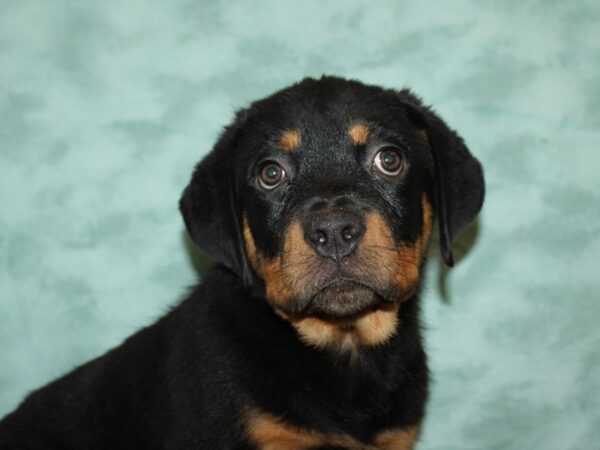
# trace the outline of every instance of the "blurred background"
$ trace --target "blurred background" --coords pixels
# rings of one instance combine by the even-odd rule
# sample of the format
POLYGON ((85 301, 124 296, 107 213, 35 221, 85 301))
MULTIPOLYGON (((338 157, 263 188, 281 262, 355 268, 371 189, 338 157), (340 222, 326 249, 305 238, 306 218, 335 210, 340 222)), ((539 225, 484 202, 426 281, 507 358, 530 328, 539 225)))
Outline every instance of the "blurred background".
POLYGON ((487 195, 480 221, 458 241, 460 261, 450 272, 441 268, 436 243, 432 248, 423 304, 426 338, 433 378, 429 410, 419 449, 600 449, 600 202, 600 4, 596 1, 329 1, 121 1, 0 1, 0 417, 14 408, 27 392, 118 344, 128 335, 159 317, 182 297, 206 264, 189 246, 176 204, 196 162, 207 152, 236 109, 304 77, 331 73, 393 88, 410 87, 457 129, 486 169, 487 195))

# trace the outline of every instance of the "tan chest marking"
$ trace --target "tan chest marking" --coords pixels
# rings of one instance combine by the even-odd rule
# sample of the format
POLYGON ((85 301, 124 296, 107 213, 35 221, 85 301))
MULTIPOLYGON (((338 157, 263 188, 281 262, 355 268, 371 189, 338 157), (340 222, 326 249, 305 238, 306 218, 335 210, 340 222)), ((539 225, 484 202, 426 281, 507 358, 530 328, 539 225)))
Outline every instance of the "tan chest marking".
POLYGON ((363 443, 348 435, 340 434, 328 434, 291 425, 272 415, 256 411, 252 411, 248 416, 247 433, 249 440, 261 450, 305 450, 326 445, 343 447, 348 450, 411 450, 417 438, 418 430, 416 426, 396 431, 386 431, 377 435, 372 443, 363 443))

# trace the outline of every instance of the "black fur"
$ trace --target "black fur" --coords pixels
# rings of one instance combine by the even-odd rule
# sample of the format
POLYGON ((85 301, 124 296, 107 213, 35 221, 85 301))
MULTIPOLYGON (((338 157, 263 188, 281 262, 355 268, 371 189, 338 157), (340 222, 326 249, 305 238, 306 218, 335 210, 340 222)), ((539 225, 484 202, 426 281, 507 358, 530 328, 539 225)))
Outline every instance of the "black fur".
POLYGON ((452 249, 452 241, 456 235, 466 227, 478 213, 483 203, 484 189, 483 172, 479 163, 469 152, 460 136, 452 130, 434 113, 428 108, 424 108, 413 94, 404 91, 407 98, 405 103, 409 117, 416 125, 427 130, 434 159, 435 185, 435 197, 438 221, 440 230, 440 243, 444 261, 451 267, 454 263, 452 249))
MULTIPOLYGON (((285 419, 288 423, 326 433, 346 434, 366 443, 379 431, 418 424, 423 417, 427 395, 427 367, 420 334, 418 293, 402 303, 399 312, 399 326, 395 335, 382 345, 361 348, 358 354, 317 350, 301 342, 292 325, 275 313, 264 297, 264 283, 250 266, 241 231, 244 212, 255 235, 256 245, 267 258, 281 254, 284 231, 295 216, 309 214, 316 201, 331 196, 343 197, 359 211, 375 210, 385 217, 397 241, 413 242, 423 228, 420 199, 424 193, 433 202, 440 224, 445 260, 452 264, 451 239, 476 216, 484 199, 482 170, 459 137, 407 90, 395 91, 332 77, 308 79, 255 103, 237 114, 235 122, 226 128, 212 152, 198 165, 179 205, 193 242, 219 262, 185 300, 156 323, 138 332, 118 347, 29 395, 19 408, 0 422, 0 449, 254 449, 247 438, 243 414, 253 407, 285 419), (369 124, 377 140, 390 142, 401 148, 411 170, 399 181, 382 182, 373 179, 340 126, 357 117, 369 124), (287 188, 263 193, 256 186, 256 169, 265 158, 279 158, 288 168, 293 181, 287 188), (302 134, 302 151, 280 155, 275 149, 277 136, 288 127, 298 127, 302 134), (418 136, 418 129, 427 131, 430 146, 418 136)), ((393 303, 394 290, 380 293, 393 303)))

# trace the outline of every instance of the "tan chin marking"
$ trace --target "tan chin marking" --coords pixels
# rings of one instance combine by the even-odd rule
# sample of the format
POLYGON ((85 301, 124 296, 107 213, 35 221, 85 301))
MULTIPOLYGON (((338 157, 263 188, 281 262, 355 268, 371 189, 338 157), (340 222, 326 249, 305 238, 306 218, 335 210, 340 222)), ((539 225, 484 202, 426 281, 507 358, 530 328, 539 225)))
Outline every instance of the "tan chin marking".
POLYGON ((380 309, 363 314, 358 317, 347 320, 325 320, 314 317, 294 318, 289 319, 301 338, 306 344, 323 349, 332 349, 340 351, 356 351, 363 346, 374 346, 384 344, 396 333, 398 325, 398 304, 386 309, 380 309))
POLYGON ((292 152, 298 149, 301 144, 301 132, 297 129, 291 129, 283 132, 279 140, 279 145, 284 151, 292 152))
POLYGON ((418 438, 419 430, 419 426, 415 425, 398 430, 388 430, 376 435, 374 442, 377 447, 383 450, 412 450, 418 438))
POLYGON ((311 261, 315 256, 313 251, 305 242, 301 226, 298 221, 292 222, 287 229, 284 241, 283 250, 280 256, 273 258, 266 258, 257 248, 251 231, 249 227, 246 214, 243 214, 243 233, 246 250, 253 269, 264 281, 266 290, 265 298, 275 306, 284 307, 290 298, 296 296, 302 287, 311 265, 311 261))
POLYGON ((250 441, 262 450, 305 450, 325 446, 335 446, 342 447, 349 450, 375 450, 379 448, 374 446, 364 444, 358 441, 349 435, 339 434, 327 434, 304 428, 291 425, 272 415, 253 410, 247 417, 247 434, 250 441))
POLYGON ((348 130, 348 134, 352 143, 355 145, 365 145, 367 142, 370 134, 370 130, 368 126, 364 124, 360 123, 356 123, 351 126, 348 130))

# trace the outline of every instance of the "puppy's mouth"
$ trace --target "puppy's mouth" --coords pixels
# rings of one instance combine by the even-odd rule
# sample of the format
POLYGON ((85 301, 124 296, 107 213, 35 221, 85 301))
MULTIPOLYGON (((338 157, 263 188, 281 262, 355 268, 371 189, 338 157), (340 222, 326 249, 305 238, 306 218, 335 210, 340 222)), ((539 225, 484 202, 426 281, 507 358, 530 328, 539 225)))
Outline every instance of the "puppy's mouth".
POLYGON ((324 285, 310 298, 308 303, 301 309, 304 315, 316 316, 324 318, 345 318, 357 315, 376 308, 383 303, 389 303, 371 287, 362 282, 355 279, 342 277, 336 277, 324 285))

